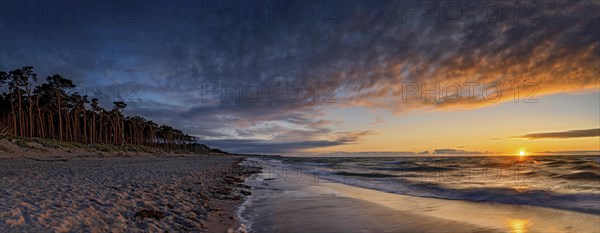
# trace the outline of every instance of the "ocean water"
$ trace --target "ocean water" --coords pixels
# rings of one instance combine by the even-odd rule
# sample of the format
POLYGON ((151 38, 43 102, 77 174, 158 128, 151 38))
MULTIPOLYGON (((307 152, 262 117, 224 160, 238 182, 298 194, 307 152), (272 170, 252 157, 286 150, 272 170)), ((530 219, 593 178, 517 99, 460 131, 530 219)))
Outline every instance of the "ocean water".
POLYGON ((539 206, 595 214, 600 214, 600 156, 530 156, 528 157, 407 157, 385 158, 307 158, 289 157, 262 159, 263 172, 272 173, 284 178, 288 182, 293 182, 301 176, 309 176, 316 182, 335 182, 393 193, 424 197, 483 202, 491 202, 539 206))

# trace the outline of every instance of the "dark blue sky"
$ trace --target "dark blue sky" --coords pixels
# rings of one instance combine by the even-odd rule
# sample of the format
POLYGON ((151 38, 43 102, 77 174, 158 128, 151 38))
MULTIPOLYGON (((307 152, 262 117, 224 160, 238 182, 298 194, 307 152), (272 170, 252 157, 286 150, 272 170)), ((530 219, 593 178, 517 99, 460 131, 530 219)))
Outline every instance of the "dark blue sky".
MULTIPOLYGON (((380 133, 368 127, 357 127, 362 118, 340 122, 335 114, 345 112, 337 109, 360 108, 367 112, 381 111, 396 115, 433 109, 467 109, 494 104, 482 99, 471 101, 402 101, 400 82, 519 82, 525 80, 540 85, 539 94, 551 94, 597 88, 599 68, 599 3, 595 1, 480 2, 475 5, 460 0, 423 3, 416 1, 90 1, 86 2, 40 1, 8 1, 0 2, 0 71, 31 64, 42 77, 58 73, 80 84, 79 91, 102 100, 107 108, 112 100, 125 100, 128 104, 126 114, 143 116, 158 122, 172 125, 200 138, 203 142, 231 151, 265 153, 292 153, 300 150, 357 144, 365 137, 380 133)), ((506 95, 498 103, 510 100, 506 95)))

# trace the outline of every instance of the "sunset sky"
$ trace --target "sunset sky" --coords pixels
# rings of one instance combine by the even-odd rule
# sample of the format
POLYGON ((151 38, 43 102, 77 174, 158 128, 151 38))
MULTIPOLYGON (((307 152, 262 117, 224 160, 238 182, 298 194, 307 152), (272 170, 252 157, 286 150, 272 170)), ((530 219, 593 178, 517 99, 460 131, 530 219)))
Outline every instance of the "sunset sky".
POLYGON ((200 142, 231 152, 281 154, 378 151, 478 154, 486 153, 515 154, 519 152, 598 151, 600 146, 600 2, 535 1, 529 2, 490 1, 474 5, 460 1, 448 1, 421 3, 414 1, 176 1, 151 1, 151 5, 140 1, 101 1, 71 4, 59 2, 13 1, 0 2, 0 70, 10 70, 31 64, 42 79, 57 72, 80 85, 77 91, 99 99, 108 108, 114 100, 123 100, 128 104, 125 115, 140 115, 157 122, 171 125, 199 138, 200 142), (473 89, 467 88, 470 83, 479 83, 473 89), (461 87, 459 98, 455 87, 461 87), (515 99, 516 86, 520 95, 515 99))

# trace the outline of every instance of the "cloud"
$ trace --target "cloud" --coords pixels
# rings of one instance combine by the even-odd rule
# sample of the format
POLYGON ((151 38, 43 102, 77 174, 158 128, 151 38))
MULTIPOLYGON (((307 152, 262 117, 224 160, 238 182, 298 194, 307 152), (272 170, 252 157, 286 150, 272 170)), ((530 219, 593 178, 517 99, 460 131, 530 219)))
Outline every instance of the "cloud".
POLYGON ((367 131, 344 132, 339 132, 335 134, 338 141, 352 143, 358 141, 364 137, 376 134, 376 133, 370 130, 365 130, 367 131))
POLYGON ((539 139, 565 139, 570 138, 593 137, 599 137, 600 135, 600 128, 594 128, 596 129, 574 130, 554 132, 532 133, 519 136, 516 136, 513 138, 539 139))
POLYGON ((317 141, 279 141, 243 139, 223 139, 219 140, 204 140, 205 143, 222 149, 229 152, 238 153, 263 154, 292 154, 299 151, 310 149, 328 147, 342 145, 346 144, 348 142, 323 140, 317 141))
MULTIPOLYGON (((515 86, 527 84, 538 88, 521 90, 524 96, 534 92, 534 98, 547 94, 593 89, 597 91, 600 68, 600 3, 593 1, 534 1, 538 11, 526 17, 515 19, 515 3, 507 1, 490 2, 503 10, 500 19, 491 21, 483 18, 484 3, 475 8, 475 17, 472 21, 465 15, 457 22, 434 20, 424 21, 419 13, 406 16, 403 12, 405 1, 371 1, 325 2, 327 7, 315 7, 320 1, 297 1, 293 3, 305 10, 302 18, 294 23, 280 17, 273 19, 265 14, 257 21, 246 20, 223 22, 222 17, 204 17, 202 1, 182 1, 175 4, 139 4, 131 1, 135 14, 132 22, 115 22, 114 5, 120 2, 98 1, 97 5, 106 13, 97 23, 79 19, 36 23, 34 17, 26 19, 20 18, 31 14, 7 14, 0 21, 0 70, 12 69, 24 65, 34 65, 41 76, 59 73, 81 84, 98 82, 103 94, 101 103, 108 105, 124 91, 121 84, 135 82, 141 89, 128 103, 127 114, 139 114, 160 123, 171 124, 206 141, 232 146, 233 141, 249 151, 263 151, 267 144, 280 151, 288 151, 358 142, 358 138, 337 125, 335 119, 325 119, 324 109, 361 107, 401 114, 413 111, 427 111, 476 108, 513 100, 515 86), (235 85, 258 85, 263 95, 256 101, 223 101, 223 84, 239 96, 245 93, 235 85), (433 100, 431 95, 423 102, 421 84, 434 89, 438 83, 437 95, 442 96, 444 90, 454 93, 448 84, 460 84, 462 98, 433 100), (312 16, 313 9, 332 9, 335 11, 322 13, 341 13, 332 20, 320 20, 312 16), (303 89, 301 98, 289 102, 285 93, 292 85, 303 89), (335 102, 323 101, 328 92, 322 86, 328 83, 335 84, 335 102), (264 84, 281 84, 274 89, 276 98, 271 101, 264 84), (470 82, 478 83, 472 99, 463 84, 470 82), (403 83, 419 84, 419 91, 409 95, 403 83), (489 88, 489 95, 483 95, 485 84, 496 83, 498 88, 489 88), (206 84, 211 86, 211 94, 207 96, 206 84), (305 147, 291 142, 306 142, 305 147)), ((33 7, 15 2, 18 11, 33 7)), ((88 10, 83 6, 75 6, 76 11, 88 10)), ((276 15, 281 16, 282 10, 275 9, 276 15)), ((62 12, 69 14, 70 5, 62 12)), ((464 6, 465 2, 451 1, 464 6)), ((378 125, 380 118, 371 123, 378 125)))
MULTIPOLYGON (((203 140, 203 143, 220 148, 228 152, 241 153, 266 154, 276 154, 297 155, 301 151, 311 149, 345 145, 357 143, 365 137, 375 134, 371 131, 336 132, 332 137, 328 137, 320 139, 314 136, 321 134, 317 133, 304 131, 299 130, 291 133, 288 129, 287 133, 278 134, 267 140, 250 138, 248 139, 209 139, 203 140)), ((286 132, 286 130, 278 129, 280 130, 267 129, 267 131, 282 132, 286 132)), ((251 136, 258 135, 252 132, 251 136)))
POLYGON ((373 122, 369 123, 369 125, 376 125, 384 122, 384 121, 381 117, 377 117, 373 122))
POLYGON ((228 152, 239 153, 262 154, 289 154, 293 152, 307 149, 333 146, 345 144, 343 142, 335 141, 303 141, 281 142, 265 140, 239 139, 224 139, 220 140, 204 140, 205 143, 219 148, 228 152))
POLYGON ((309 154, 312 155, 317 155, 323 157, 400 157, 415 156, 416 154, 415 152, 405 151, 374 151, 354 152, 350 152, 338 151, 336 152, 331 152, 319 153, 309 154))

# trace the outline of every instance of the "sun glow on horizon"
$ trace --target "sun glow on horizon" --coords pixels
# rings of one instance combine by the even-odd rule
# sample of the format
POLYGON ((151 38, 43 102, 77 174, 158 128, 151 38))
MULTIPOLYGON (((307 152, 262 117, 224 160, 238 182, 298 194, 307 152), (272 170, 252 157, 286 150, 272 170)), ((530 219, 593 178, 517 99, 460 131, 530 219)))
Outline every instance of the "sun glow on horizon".
POLYGON ((521 150, 519 153, 519 156, 525 156, 525 151, 521 150))

